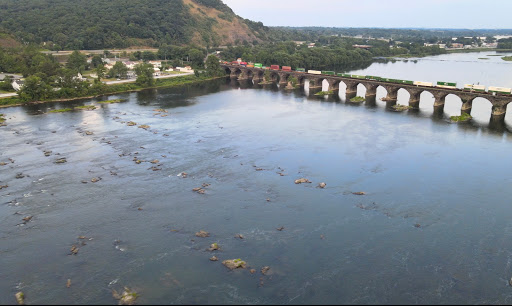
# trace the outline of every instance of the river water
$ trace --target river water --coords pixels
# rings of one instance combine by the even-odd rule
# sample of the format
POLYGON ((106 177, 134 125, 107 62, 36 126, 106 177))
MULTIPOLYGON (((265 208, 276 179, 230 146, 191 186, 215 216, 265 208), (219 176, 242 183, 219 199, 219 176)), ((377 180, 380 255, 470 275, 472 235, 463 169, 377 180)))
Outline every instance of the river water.
MULTIPOLYGON (((432 102, 422 100, 419 111, 392 112, 378 99, 386 94, 380 91, 375 102, 358 105, 346 103, 343 96, 322 99, 307 94, 309 90, 286 91, 275 86, 263 87, 224 79, 198 85, 145 91, 65 103, 42 104, 2 109, 8 125, 0 128, 0 186, 9 186, 0 189, 0 304, 15 304, 14 293, 23 290, 28 304, 117 304, 111 289, 121 292, 125 286, 138 293, 138 304, 511 304, 512 287, 507 283, 512 276, 512 179, 509 161, 512 145, 508 115, 500 126, 489 125, 490 105, 475 101, 472 113, 474 120, 463 124, 449 123, 448 116, 457 111, 457 101, 447 101, 444 114, 432 113, 432 102), (82 105, 97 105, 97 109, 50 114, 49 110, 82 105), (229 270, 221 261, 240 258, 248 263, 246 269, 229 270), (127 99, 117 104, 99 104, 100 99, 127 99), (203 239, 194 235, 202 229, 211 234, 203 239), (215 241, 221 249, 211 252, 206 249, 215 241), (298 178, 307 178, 312 183, 294 184, 298 178), (263 266, 271 267, 265 275, 260 272, 263 266), (202 186, 204 195, 191 190, 202 186), (66 163, 54 163, 60 158, 66 158, 66 163), (320 182, 326 182, 325 188, 316 188, 320 182), (209 261, 214 254, 220 261, 209 261), (130 120, 139 126, 127 126, 130 120)), ((455 54, 423 58, 417 62, 375 63, 360 73, 434 82, 437 75, 443 75, 443 81, 469 82, 512 87, 511 65, 495 57, 479 61, 483 54, 455 54)), ((407 103, 407 97, 399 96, 398 104, 407 103)))

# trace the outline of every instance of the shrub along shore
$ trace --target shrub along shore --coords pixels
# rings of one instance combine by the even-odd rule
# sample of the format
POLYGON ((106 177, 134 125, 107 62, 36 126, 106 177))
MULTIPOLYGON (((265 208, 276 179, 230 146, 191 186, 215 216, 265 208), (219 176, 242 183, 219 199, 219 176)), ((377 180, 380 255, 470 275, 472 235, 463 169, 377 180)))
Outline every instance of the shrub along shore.
MULTIPOLYGON (((142 86, 135 83, 136 82, 131 83, 115 84, 109 85, 103 84, 99 85, 99 93, 94 95, 89 95, 77 96, 69 98, 59 98, 36 101, 26 102, 21 99, 18 96, 14 97, 9 97, 0 99, 0 108, 7 107, 11 107, 23 105, 37 104, 51 102, 61 102, 72 101, 82 99, 93 98, 101 96, 129 92, 140 91, 146 89, 169 87, 173 87, 178 86, 197 83, 223 77, 225 76, 217 77, 212 77, 203 74, 198 76, 192 75, 179 76, 170 78, 155 79, 154 85, 148 86, 142 86)), ((96 83, 91 86, 98 86, 96 83)))

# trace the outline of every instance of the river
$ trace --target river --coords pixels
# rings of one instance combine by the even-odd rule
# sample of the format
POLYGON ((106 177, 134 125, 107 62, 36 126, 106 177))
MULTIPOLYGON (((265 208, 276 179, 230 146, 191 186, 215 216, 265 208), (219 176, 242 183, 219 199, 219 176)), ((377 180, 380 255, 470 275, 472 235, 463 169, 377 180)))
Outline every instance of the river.
MULTIPOLYGON (((508 283, 512 275, 512 177, 507 164, 511 151, 510 113, 499 126, 489 125, 490 107, 485 101, 474 101, 471 122, 460 124, 451 123, 448 117, 460 111, 460 101, 447 99, 444 114, 434 114, 428 94, 420 103, 420 111, 392 112, 379 99, 386 94, 379 90, 375 103, 356 105, 345 102, 343 95, 322 99, 308 95, 309 89, 289 91, 273 86, 259 86, 227 80, 217 80, 198 85, 144 91, 62 103, 40 104, 2 109, 8 126, 0 127, 0 276, 0 304, 15 304, 15 292, 24 291, 27 304, 118 304, 111 290, 122 292, 125 286, 138 293, 136 304, 506 304, 512 302, 512 288, 508 283), (228 270, 221 261, 240 258, 248 264, 245 269, 228 270), (51 114, 49 110, 92 104, 98 108, 51 114), (102 104, 97 102, 108 99, 126 99, 122 103, 102 104), (200 229, 211 233, 207 238, 196 237, 200 229), (298 178, 307 178, 311 183, 294 184, 298 178), (210 244, 218 242, 219 250, 209 251, 210 244), (266 266, 271 268, 264 274, 260 271, 266 266), (200 187, 205 193, 193 192, 200 187)), ((445 55, 391 63, 378 63, 351 73, 426 81, 434 81, 477 82, 490 86, 512 87, 511 65, 497 57, 481 60, 488 52, 445 55)), ((398 104, 407 104, 407 95, 400 90, 398 104)))

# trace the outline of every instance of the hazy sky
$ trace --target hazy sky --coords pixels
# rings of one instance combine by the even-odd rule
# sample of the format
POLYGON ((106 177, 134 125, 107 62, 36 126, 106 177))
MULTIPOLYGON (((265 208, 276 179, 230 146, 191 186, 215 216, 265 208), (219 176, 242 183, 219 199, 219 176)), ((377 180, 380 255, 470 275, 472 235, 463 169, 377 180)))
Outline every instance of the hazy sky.
POLYGON ((312 26, 335 27, 370 27, 393 28, 417 27, 432 28, 466 28, 470 29, 483 28, 495 29, 500 28, 512 29, 512 0, 506 0, 222 0, 239 16, 255 21, 260 21, 269 26, 312 26))

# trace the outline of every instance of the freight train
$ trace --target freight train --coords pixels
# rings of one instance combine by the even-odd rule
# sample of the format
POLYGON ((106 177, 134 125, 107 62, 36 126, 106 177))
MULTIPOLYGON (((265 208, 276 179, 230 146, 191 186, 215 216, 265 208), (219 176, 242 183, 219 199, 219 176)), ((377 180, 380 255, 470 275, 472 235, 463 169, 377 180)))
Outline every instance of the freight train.
MULTIPOLYGON (((429 82, 405 80, 385 78, 377 76, 365 75, 359 75, 339 73, 332 71, 305 70, 305 68, 297 68, 296 70, 292 70, 290 66, 271 65, 270 67, 263 66, 261 63, 257 63, 248 65, 247 63, 234 61, 230 63, 249 67, 249 66, 258 68, 290 72, 292 71, 317 75, 336 76, 347 78, 358 79, 371 80, 390 83, 411 85, 419 87, 429 87, 444 88, 470 92, 480 92, 484 93, 486 92, 493 95, 512 95, 512 88, 489 86, 486 90, 484 85, 465 84, 463 88, 458 88, 456 82, 436 82, 436 84, 429 82)), ((229 62, 223 62, 227 64, 229 62)))

